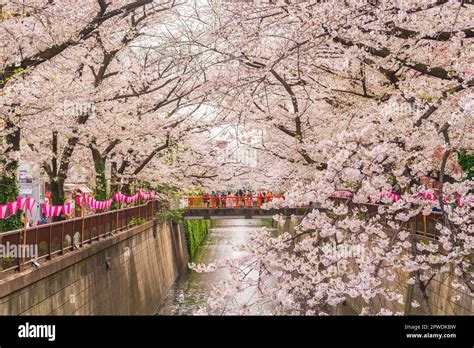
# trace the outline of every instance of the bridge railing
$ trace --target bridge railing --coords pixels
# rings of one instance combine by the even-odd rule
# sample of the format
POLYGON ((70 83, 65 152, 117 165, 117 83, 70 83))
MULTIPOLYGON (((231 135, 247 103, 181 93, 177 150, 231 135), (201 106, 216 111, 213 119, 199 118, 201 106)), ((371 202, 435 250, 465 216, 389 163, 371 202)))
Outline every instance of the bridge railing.
POLYGON ((51 259, 56 255, 60 255, 107 237, 116 232, 126 230, 139 219, 151 220, 161 207, 160 202, 153 200, 144 204, 78 218, 36 226, 26 229, 26 239, 24 239, 25 232, 23 229, 0 233, 0 246, 11 255, 0 258, 0 272, 15 270, 20 270, 29 264, 44 259, 51 259))
POLYGON ((284 195, 252 196, 238 196, 235 195, 231 196, 190 196, 186 197, 187 209, 204 208, 214 208, 212 209, 221 208, 242 208, 246 207, 250 208, 255 207, 261 207, 262 204, 270 202, 274 199, 284 199, 284 195))

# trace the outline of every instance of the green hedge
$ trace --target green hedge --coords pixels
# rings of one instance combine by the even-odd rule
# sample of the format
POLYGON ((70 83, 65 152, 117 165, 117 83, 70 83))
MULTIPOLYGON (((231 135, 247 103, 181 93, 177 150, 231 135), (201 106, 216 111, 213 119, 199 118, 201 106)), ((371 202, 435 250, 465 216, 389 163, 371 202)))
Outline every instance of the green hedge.
POLYGON ((184 225, 187 244, 189 256, 191 261, 193 261, 199 248, 202 244, 206 238, 209 230, 209 220, 188 220, 183 223, 184 225))
POLYGON ((466 150, 458 150, 457 153, 458 158, 458 162, 461 167, 463 171, 467 173, 467 179, 470 180, 474 179, 474 152, 469 152, 466 150))
MULTIPOLYGON (((0 176, 0 204, 6 204, 9 202, 17 201, 16 200, 19 194, 19 190, 15 174, 14 176, 0 176)), ((0 232, 9 231, 19 229, 23 227, 22 215, 22 211, 18 211, 17 214, 6 219, 0 219, 0 232)), ((15 172, 18 167, 16 164, 10 171, 15 172)), ((0 158, 0 163, 4 162, 0 158)))

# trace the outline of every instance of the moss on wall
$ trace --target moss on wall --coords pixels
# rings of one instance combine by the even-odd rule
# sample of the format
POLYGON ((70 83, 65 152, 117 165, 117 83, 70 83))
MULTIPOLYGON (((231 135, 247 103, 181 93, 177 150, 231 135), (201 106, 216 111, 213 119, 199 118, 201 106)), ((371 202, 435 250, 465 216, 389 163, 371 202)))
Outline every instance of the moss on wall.
POLYGON ((189 257, 191 261, 193 261, 199 248, 202 244, 207 236, 209 231, 210 224, 209 220, 188 220, 183 223, 184 224, 186 240, 188 248, 189 257))
POLYGON ((262 218, 263 226, 265 227, 270 228, 274 228, 276 227, 275 220, 274 222, 273 218, 264 218, 263 220, 262 218))

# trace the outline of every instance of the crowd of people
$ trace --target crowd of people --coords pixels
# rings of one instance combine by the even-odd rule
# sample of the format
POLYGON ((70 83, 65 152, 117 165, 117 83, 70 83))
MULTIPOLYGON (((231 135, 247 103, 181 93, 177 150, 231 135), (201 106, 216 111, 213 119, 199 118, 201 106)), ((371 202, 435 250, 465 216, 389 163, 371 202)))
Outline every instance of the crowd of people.
POLYGON ((42 212, 37 222, 35 223, 33 219, 29 219, 27 224, 27 228, 33 227, 36 226, 49 224, 53 222, 56 222, 63 221, 71 219, 71 215, 61 213, 61 215, 53 218, 51 218, 47 216, 43 213, 42 212))
POLYGON ((188 206, 202 206, 208 208, 222 208, 245 207, 258 207, 276 197, 271 191, 256 191, 245 189, 240 189, 235 191, 212 191, 209 193, 205 193, 200 196, 192 197, 188 197, 188 206))

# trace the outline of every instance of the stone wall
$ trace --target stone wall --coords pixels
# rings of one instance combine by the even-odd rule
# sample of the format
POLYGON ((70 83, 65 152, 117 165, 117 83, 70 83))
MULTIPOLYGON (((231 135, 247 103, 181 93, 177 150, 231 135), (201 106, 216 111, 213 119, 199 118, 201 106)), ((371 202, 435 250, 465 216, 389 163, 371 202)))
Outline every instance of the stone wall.
POLYGON ((0 281, 0 315, 126 315, 153 314, 177 277, 187 264, 188 256, 183 226, 165 223, 161 224, 151 221, 116 235, 44 263, 37 269, 29 269, 0 281))
POLYGON ((377 297, 368 304, 362 299, 352 299, 347 302, 356 312, 360 312, 363 306, 369 306, 374 312, 378 312, 381 308, 385 308, 395 312, 401 312, 407 315, 474 315, 474 305, 472 296, 469 295, 467 287, 463 290, 459 288, 455 289, 452 285, 453 282, 461 283, 460 279, 457 279, 454 275, 440 274, 436 275, 431 281, 427 288, 427 299, 425 300, 421 291, 416 285, 410 285, 406 283, 409 278, 408 273, 400 271, 396 271, 397 276, 395 280, 390 282, 384 280, 388 287, 399 293, 404 294, 404 305, 394 301, 389 301, 385 298, 377 297), (411 305, 412 301, 418 302, 420 306, 416 308, 411 305))

